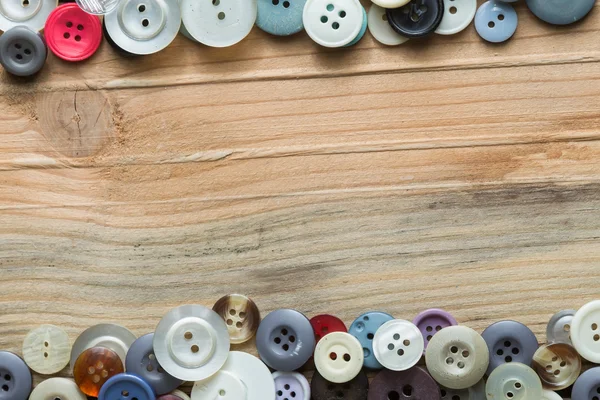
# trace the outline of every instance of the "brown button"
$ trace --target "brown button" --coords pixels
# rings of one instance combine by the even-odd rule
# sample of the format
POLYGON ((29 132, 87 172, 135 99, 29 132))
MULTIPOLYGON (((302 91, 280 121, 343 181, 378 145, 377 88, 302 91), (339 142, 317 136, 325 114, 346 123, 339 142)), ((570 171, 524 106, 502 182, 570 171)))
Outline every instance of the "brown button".
POLYGON ((582 365, 581 359, 574 347, 569 344, 563 343, 553 343, 540 346, 533 356, 533 366, 541 380, 543 387, 554 391, 561 390, 570 386, 576 381, 581 371, 582 365))
POLYGON ((419 367, 416 366, 404 371, 399 371, 383 370, 377 374, 371 383, 368 395, 368 400, 408 399, 415 400, 441 400, 441 393, 437 384, 429 374, 419 367))
POLYGON ((117 374, 124 372, 123 364, 116 352, 104 347, 94 347, 86 350, 80 354, 75 363, 73 373, 74 379, 81 391, 89 396, 97 397, 103 384, 111 377, 117 374))
POLYGON ((364 371, 361 371, 355 378, 348 382, 344 383, 333 383, 328 381, 316 371, 315 372, 311 381, 311 392, 312 400, 336 400, 340 399, 349 400, 367 400, 367 395, 369 387, 368 379, 364 371))
POLYGON ((255 303, 246 296, 238 294, 231 294, 220 298, 214 305, 212 309, 224 319, 227 325, 231 343, 236 344, 244 343, 252 338, 255 334, 258 328, 261 319, 259 310, 255 303))

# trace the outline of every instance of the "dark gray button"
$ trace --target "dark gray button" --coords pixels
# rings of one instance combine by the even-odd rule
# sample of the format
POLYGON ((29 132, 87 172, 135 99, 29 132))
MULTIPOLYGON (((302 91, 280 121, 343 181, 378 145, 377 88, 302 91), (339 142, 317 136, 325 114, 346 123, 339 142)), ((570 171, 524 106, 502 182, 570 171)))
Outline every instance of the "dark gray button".
POLYGON ((344 383, 333 383, 327 380, 316 371, 315 372, 311 381, 311 392, 312 400, 336 400, 340 399, 349 400, 367 400, 367 396, 369 385, 368 378, 364 371, 362 371, 354 378, 348 382, 344 383))
POLYGON ((368 396, 368 400, 410 399, 413 400, 441 400, 441 392, 436 382, 429 374, 419 367, 414 367, 404 371, 399 371, 383 370, 376 375, 370 385, 368 396))
MULTIPOLYGON (((13 353, 5 351, 0 351, 0 400, 27 400, 30 394, 32 387, 32 376, 30 370, 22 359, 13 353)), ((2 37, 8 33, 7 31, 2 37)))
POLYGON ((548 343, 558 342, 571 344, 570 332, 571 326, 571 322, 576 312, 575 310, 562 310, 551 317, 546 330, 547 339, 548 343))
POLYGON ((575 400, 594 400, 600 398, 600 367, 596 367, 590 369, 585 372, 578 378, 573 387, 572 392, 571 398, 575 400))
POLYGON ((159 364, 154 354, 153 345, 153 340, 154 334, 150 333, 143 336, 134 341, 129 350, 126 357, 126 372, 140 377, 146 381, 158 395, 169 393, 181 385, 183 381, 176 378, 167 373, 159 364))
POLYGON ((534 333, 526 326, 521 323, 514 321, 507 320, 495 323, 486 328, 482 334, 490 353, 490 360, 487 372, 488 376, 497 367, 508 362, 518 362, 531 367, 533 356, 538 347, 537 339, 534 333))
POLYGON ((47 54, 46 44, 40 35, 23 26, 17 26, 5 32, 0 38, 0 62, 8 73, 18 76, 30 76, 40 71, 45 62, 47 54))
POLYGON ((435 31, 440 24, 444 13, 444 6, 442 0, 411 0, 406 4, 399 8, 387 9, 386 11, 389 24, 396 32, 406 37, 411 38, 423 37, 435 31))
POLYGON ((301 313, 295 310, 289 309, 280 309, 272 312, 265 317, 259 326, 256 337, 256 346, 261 359, 269 366, 275 370, 284 371, 292 371, 297 369, 304 365, 312 355, 315 347, 315 341, 314 332, 308 319, 301 313))
POLYGON ((587 15, 593 8, 596 0, 527 0, 526 3, 532 13, 542 20, 551 24, 558 25, 566 25, 578 21, 587 15))

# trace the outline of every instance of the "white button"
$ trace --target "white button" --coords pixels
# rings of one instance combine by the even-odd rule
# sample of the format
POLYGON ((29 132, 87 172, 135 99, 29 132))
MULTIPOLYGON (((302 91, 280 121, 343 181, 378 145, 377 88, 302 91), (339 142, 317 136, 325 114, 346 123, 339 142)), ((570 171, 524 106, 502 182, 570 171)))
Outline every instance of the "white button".
POLYGON ((409 3, 411 1, 409 0, 373 0, 373 3, 381 7, 386 8, 399 8, 409 3))
POLYGON ((544 389, 542 392, 542 395, 541 400, 563 400, 561 396, 555 392, 553 391, 544 389))
POLYGON ((361 370, 364 362, 362 344, 353 336, 344 332, 333 332, 326 335, 317 343, 314 354, 314 360, 316 368, 321 375, 328 381, 336 383, 344 383, 349 381, 356 377, 361 370))
POLYGON ((203 1, 193 0, 182 0, 181 5, 183 26, 190 36, 199 42, 211 47, 226 47, 231 46, 239 42, 249 34, 257 18, 257 0, 207 0, 203 1))
POLYGON ((471 23, 475 16, 477 9, 477 0, 444 0, 444 14, 440 24, 435 32, 442 35, 452 35, 462 31, 471 23))
POLYGON ((157 360, 164 370, 176 378, 187 381, 194 381, 206 379, 212 375, 224 365, 229 353, 230 342, 226 324, 220 316, 210 309, 199 305, 184 305, 171 310, 164 316, 156 327, 153 342, 153 347, 157 360))
POLYGON ((460 325, 447 327, 436 333, 430 341, 426 350, 426 364, 431 375, 440 385, 453 389, 465 389, 475 385, 484 375, 489 365, 489 351, 486 343, 482 336, 469 327, 460 325))
POLYGON ((571 323, 571 340, 574 347, 582 357, 593 363, 600 363, 600 300, 595 300, 581 307, 575 314, 571 323))
POLYGON ((293 400, 311 400, 311 388, 309 382, 303 374, 296 372, 289 372, 275 371, 272 375, 275 382, 276 394, 278 400, 287 398, 293 400))
POLYGON ((77 5, 83 10, 88 13, 98 15, 104 15, 112 11, 117 5, 119 1, 117 0, 76 0, 77 5))
POLYGON ((71 353, 71 343, 67 333, 62 329, 53 325, 41 325, 41 326, 29 332, 25 338, 23 344, 23 359, 32 370, 39 373, 48 375, 57 373, 67 366, 69 362, 71 353))
POLYGON ((306 31, 313 41, 323 46, 332 48, 345 46, 354 40, 359 33, 362 27, 364 16, 364 11, 362 6, 358 0, 307 0, 303 12, 303 21, 306 31))
POLYGON ((220 370, 214 375, 208 379, 196 382, 192 390, 191 399, 196 400, 275 400, 275 386, 274 379, 268 368, 261 360, 256 357, 244 352, 234 351, 230 352, 226 362, 220 370))
POLYGON ((116 352, 123 364, 130 346, 136 340, 136 336, 126 328, 115 324, 98 324, 86 329, 76 340, 72 348, 70 362, 71 369, 73 369, 77 359, 82 352, 92 347, 105 347, 116 352))
POLYGON ((0 31, 4 32, 16 26, 24 26, 35 32, 42 30, 49 15, 57 6, 59 0, 0 0, 0 31))
POLYGON ((494 369, 488 378, 486 385, 486 393, 488 400, 506 399, 509 400, 533 400, 540 399, 542 395, 542 385, 539 378, 533 369, 521 363, 512 362, 503 364, 494 369))
POLYGON ((86 395, 82 392, 80 390, 77 385, 73 380, 64 378, 50 378, 39 383, 31 393, 29 399, 30 400, 54 400, 58 399, 63 400, 87 400, 86 395))
POLYGON ((155 53, 165 48, 175 39, 181 24, 181 11, 177 0, 122 0, 116 9, 109 13, 104 18, 106 29, 112 40, 122 49, 132 54, 143 55, 155 53))
POLYGON ((398 319, 388 321, 380 326, 376 332, 373 339, 373 349, 375 357, 379 363, 388 369, 396 371, 403 371, 408 369, 415 365, 420 359, 424 350, 424 339, 419 329, 410 321, 398 319))
POLYGON ((399 45, 409 40, 392 29, 387 19, 387 14, 385 9, 375 4, 372 4, 368 13, 368 28, 374 38, 379 42, 385 45, 392 46, 399 45))

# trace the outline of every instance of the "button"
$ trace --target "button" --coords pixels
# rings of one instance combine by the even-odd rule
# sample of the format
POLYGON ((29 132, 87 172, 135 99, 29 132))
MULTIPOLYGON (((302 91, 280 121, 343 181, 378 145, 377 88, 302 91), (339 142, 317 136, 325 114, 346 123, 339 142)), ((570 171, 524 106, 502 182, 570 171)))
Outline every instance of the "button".
POLYGON ((538 347, 538 342, 534 333, 526 326, 521 323, 514 321, 507 320, 495 323, 491 325, 483 331, 482 336, 487 344, 490 354, 490 360, 487 372, 488 375, 497 367, 502 364, 510 362, 518 362, 530 366, 532 362, 533 356, 538 347))
POLYGON ((218 314, 210 309, 199 305, 183 305, 171 310, 164 316, 156 327, 153 342, 154 352, 157 360, 167 373, 179 379, 187 381, 194 381, 206 379, 212 375, 224 365, 229 353, 230 343, 226 324, 218 314))
POLYGON ((398 8, 403 6, 407 4, 410 0, 376 0, 372 3, 382 8, 398 8))
POLYGON ((563 400, 561 396, 555 392, 550 390, 543 390, 541 400, 563 400))
POLYGON ((83 10, 88 13, 98 15, 104 15, 109 13, 115 9, 119 2, 119 0, 76 0, 77 5, 83 10))
POLYGON ((399 319, 395 319, 385 323, 378 328, 373 339, 373 348, 374 354, 379 363, 388 369, 396 371, 401 371, 409 369, 418 362, 423 354, 424 348, 424 343, 422 335, 418 327, 408 321, 399 319))
POLYGON ((521 400, 540 399, 542 395, 542 385, 540 379, 536 374, 529 366, 516 362, 499 365, 489 376, 486 385, 487 399, 504 399, 521 400))
POLYGON ((574 347, 582 357, 593 363, 600 363, 600 299, 586 304, 576 312, 571 322, 571 339, 574 347))
POLYGON ((344 332, 334 332, 324 336, 316 346, 314 354, 315 367, 323 377, 331 382, 338 383, 345 383, 355 378, 362 368, 363 364, 363 353, 361 343, 353 336, 344 332))
POLYGON ((292 371, 298 369, 308 361, 312 355, 315 347, 315 339, 312 327, 308 319, 298 311, 290 309, 278 309, 267 315, 262 321, 257 331, 256 344, 258 352, 261 358, 267 365, 276 370, 285 371, 292 371))
POLYGON ((73 369, 76 361, 80 354, 85 350, 94 347, 105 347, 114 351, 122 361, 126 359, 126 355, 132 343, 136 340, 136 336, 124 327, 114 324, 98 324, 87 329, 78 337, 73 345, 70 362, 71 368, 73 369))
POLYGON ((347 332, 347 328, 342 320, 332 315, 324 314, 315 316, 309 320, 314 332, 316 342, 318 343, 321 338, 329 333, 336 332, 347 332))
POLYGON ((223 318, 227 325, 231 343, 238 344, 246 342, 254 336, 258 328, 261 319, 259 309, 253 301, 244 295, 237 294, 233 294, 222 297, 213 305, 212 309, 223 318))
POLYGON ((152 388, 155 393, 159 395, 169 393, 181 385, 184 382, 168 374, 157 361, 154 354, 153 343, 154 334, 150 333, 138 338, 131 346, 127 354, 125 364, 127 373, 137 375, 146 381, 152 388))
POLYGON ((61 5, 52 12, 46 22, 44 32, 48 47, 57 57, 67 61, 82 61, 92 56, 98 49, 102 40, 102 33, 101 22, 99 18, 85 12, 75 4, 71 3, 61 5))
POLYGON ((303 10, 306 0, 258 0, 258 10, 257 14, 256 25, 262 30, 273 35, 282 36, 288 36, 299 32, 303 30, 303 25, 302 16, 303 10))
POLYGON ((488 367, 489 361, 489 352, 485 340, 474 330, 465 326, 458 325, 445 328, 440 331, 431 339, 425 353, 427 366, 430 374, 441 385, 453 389, 464 389, 472 386, 482 379, 488 367))
POLYGON ((368 13, 368 28, 375 40, 385 45, 392 46, 400 45, 409 39, 399 34, 392 29, 387 19, 387 14, 385 9, 375 4, 372 4, 368 13))
POLYGON ((477 11, 475 18, 475 28, 480 37, 489 42, 496 43, 504 42, 513 36, 517 28, 518 22, 517 14, 514 9, 510 4, 492 0, 482 4, 477 11))
POLYGON ((163 395, 158 397, 156 400, 191 400, 189 396, 185 393, 180 390, 175 390, 169 394, 163 395))
POLYGON ((5 351, 0 351, 0 400, 27 400, 30 394, 32 386, 32 376, 30 370, 22 359, 13 353, 5 351))
POLYGON ((562 310, 551 317, 546 330, 547 340, 549 343, 556 342, 566 343, 571 344, 570 334, 571 328, 571 322, 576 311, 574 310, 562 310))
POLYGON ((77 385, 82 392, 89 396, 97 397, 103 384, 111 377, 124 372, 123 364, 118 354, 114 351, 108 348, 102 347, 92 347, 82 352, 74 363, 73 374, 74 379, 77 385))
POLYGON ((441 400, 486 400, 485 385, 485 381, 482 379, 472 386, 467 389, 452 389, 444 387, 441 387, 441 400))
MULTIPOLYGON (((277 400, 289 399, 298 400, 311 400, 311 388, 305 376, 296 372, 285 372, 277 371, 272 374, 275 384, 275 392, 277 400)), ((313 376, 313 381, 318 373, 316 370, 313 376)))
POLYGON ((562 343, 553 343, 540 346, 533 356, 533 366, 540 378, 544 387, 555 391, 564 389, 572 385, 578 377, 581 371, 582 363, 580 356, 571 345, 562 343))
POLYGON ((0 36, 0 63, 8 73, 18 76, 30 76, 35 74, 41 70, 45 63, 47 52, 46 46, 44 41, 40 35, 25 27, 17 26, 7 31, 0 36))
POLYGON ((106 24, 104 19, 102 22, 102 27, 103 35, 106 40, 112 48, 118 52, 120 56, 127 57, 133 57, 138 55, 134 54, 133 54, 126 51, 119 47, 112 39, 108 33, 106 29, 106 24))
POLYGON ((113 376, 104 383, 98 396, 98 400, 127 400, 131 399, 144 400, 155 400, 156 396, 149 384, 139 377, 134 375, 122 373, 113 376))
POLYGON ((139 55, 146 55, 155 53, 167 47, 176 37, 181 24, 181 12, 177 0, 123 0, 118 3, 118 8, 107 14, 104 18, 107 33, 115 45, 127 52, 139 55))
POLYGON ((311 383, 312 400, 337 400, 341 399, 348 400, 367 400, 369 385, 368 378, 364 371, 360 371, 356 377, 348 382, 344 383, 333 383, 327 380, 316 371, 314 372, 311 383))
POLYGON ((433 336, 444 328, 457 325, 458 324, 454 317, 449 313, 440 309, 429 309, 420 313, 413 319, 413 323, 419 328, 424 340, 424 347, 426 348, 429 342, 433 336))
POLYGON ((248 35, 255 23, 257 16, 257 0, 216 0, 210 1, 182 0, 181 5, 183 24, 188 33, 197 41, 211 47, 227 47, 238 43, 248 35))
POLYGON ((194 384, 191 396, 192 400, 275 400, 275 384, 274 379, 266 365, 256 357, 248 353, 236 351, 231 351, 225 364, 216 374, 206 380, 198 381, 194 384), (225 374, 225 378, 220 376, 225 374))
POLYGON ((567 25, 578 21, 585 17, 594 7, 596 0, 527 0, 526 3, 532 13, 545 22, 556 25, 567 25))
POLYGON ((412 0, 401 8, 387 9, 387 15, 389 23, 394 30, 398 33, 409 38, 423 37, 435 31, 440 24, 444 13, 444 5, 442 0, 412 0))
POLYGON ((29 0, 25 1, 13 0, 0 0, 0 31, 6 32, 12 28, 19 26, 29 28, 31 31, 38 32, 43 29, 45 23, 50 13, 58 6, 58 0, 29 0))
POLYGON ((440 23, 435 33, 443 35, 452 35, 463 31, 474 19, 477 8, 477 0, 444 0, 444 14, 440 23))
POLYGON ((364 366, 373 369, 381 369, 383 367, 377 360, 373 352, 373 339, 376 332, 384 323, 394 319, 392 316, 383 312, 372 311, 360 315, 351 325, 348 332, 357 338, 363 347, 364 366))
POLYGON ((594 367, 582 373, 575 383, 572 390, 571 398, 577 400, 594 400, 599 397, 598 389, 600 389, 600 367, 594 367))
POLYGON ((29 332, 26 336, 23 343, 23 356, 24 360, 31 369, 38 373, 48 375, 54 374, 59 372, 68 365, 70 359, 71 349, 71 343, 67 333, 62 329, 53 325, 41 325, 41 326, 29 332))
POLYGON ((367 12, 366 11, 363 6, 363 15, 362 26, 358 34, 351 42, 346 45, 345 46, 345 47, 349 47, 354 45, 358 43, 364 36, 367 30, 368 26, 367 12))
POLYGON ((439 400, 441 396, 439 387, 429 374, 419 367, 416 366, 406 371, 399 371, 383 370, 378 373, 372 381, 368 393, 368 400, 382 400, 406 398, 417 400, 439 400))
POLYGON ((325 47, 335 48, 347 45, 353 41, 359 34, 363 26, 364 14, 363 16, 364 9, 358 0, 331 0, 327 1, 317 0, 307 0, 306 4, 303 11, 303 21, 306 31, 313 41, 325 47))
POLYGON ((87 400, 86 395, 80 391, 76 383, 70 379, 54 377, 40 382, 31 393, 29 400, 54 400, 58 399, 63 400, 87 400))

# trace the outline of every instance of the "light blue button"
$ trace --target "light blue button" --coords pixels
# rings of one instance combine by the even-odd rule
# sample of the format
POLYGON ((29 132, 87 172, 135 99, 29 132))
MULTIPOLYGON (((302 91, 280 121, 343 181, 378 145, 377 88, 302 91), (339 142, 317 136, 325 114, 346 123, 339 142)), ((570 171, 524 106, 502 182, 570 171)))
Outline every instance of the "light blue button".
POLYGON ((578 21, 587 15, 593 8, 597 0, 527 0, 526 3, 532 13, 542 20, 551 24, 558 25, 566 25, 578 21))
POLYGON ((349 47, 354 45, 358 43, 364 36, 367 30, 368 26, 367 12, 366 11, 363 6, 363 21, 361 29, 359 33, 353 41, 343 47, 349 47))
POLYGON ((101 388, 98 396, 98 400, 131 400, 135 398, 139 400, 155 400, 156 396, 149 384, 139 377, 138 376, 125 373, 121 373, 114 376, 107 380, 101 388))
POLYGON ((518 18, 514 9, 509 3, 491 0, 480 6, 475 17, 475 27, 478 34, 485 40, 489 42, 496 43, 504 42, 513 36, 517 28, 518 22, 518 18))
POLYGON ((303 28, 303 21, 302 17, 304 6, 307 0, 258 0, 258 11, 256 24, 259 28, 268 33, 279 36, 288 36, 300 32, 303 28))
POLYGON ((348 332, 358 339, 363 348, 364 356, 364 366, 373 369, 381 369, 383 367, 376 359, 373 353, 373 338, 378 328, 386 322, 393 319, 392 315, 382 312, 372 311, 360 315, 351 325, 348 332))

